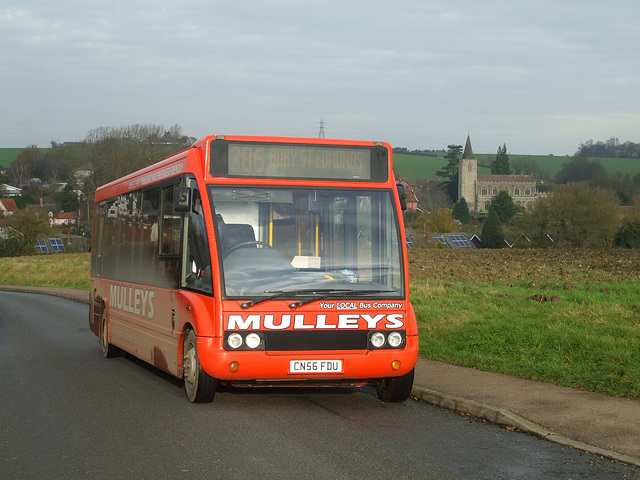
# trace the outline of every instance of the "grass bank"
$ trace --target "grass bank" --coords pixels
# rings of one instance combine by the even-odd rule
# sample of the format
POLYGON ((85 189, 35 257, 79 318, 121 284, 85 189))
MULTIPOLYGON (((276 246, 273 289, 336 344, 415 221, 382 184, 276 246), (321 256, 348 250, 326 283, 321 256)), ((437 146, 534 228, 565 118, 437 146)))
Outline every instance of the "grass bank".
POLYGON ((412 301, 418 318, 420 337, 420 355, 431 359, 613 395, 634 398, 640 398, 640 281, 595 284, 591 282, 557 281, 536 285, 529 281, 509 285, 500 280, 492 283, 430 281, 411 282, 412 301))
POLYGON ((79 289, 88 291, 90 287, 90 254, 85 253, 81 254, 61 254, 41 256, 8 257, 0 258, 0 284, 9 285, 44 286, 79 289))

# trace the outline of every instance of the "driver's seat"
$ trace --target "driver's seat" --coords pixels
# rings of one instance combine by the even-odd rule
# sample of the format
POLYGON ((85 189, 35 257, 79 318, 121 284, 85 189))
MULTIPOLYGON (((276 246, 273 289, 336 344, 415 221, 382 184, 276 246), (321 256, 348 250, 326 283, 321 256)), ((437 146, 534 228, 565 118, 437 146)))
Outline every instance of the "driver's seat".
POLYGON ((218 221, 218 231, 223 253, 225 254, 232 248, 242 243, 255 241, 255 234, 252 226, 248 224, 227 224, 222 221, 218 221))

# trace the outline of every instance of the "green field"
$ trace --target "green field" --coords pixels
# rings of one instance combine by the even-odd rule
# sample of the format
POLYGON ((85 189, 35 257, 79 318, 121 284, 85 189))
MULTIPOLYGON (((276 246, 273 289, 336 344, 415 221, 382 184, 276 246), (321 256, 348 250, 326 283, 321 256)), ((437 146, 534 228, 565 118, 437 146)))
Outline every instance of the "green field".
MULTIPOLYGON (((439 152, 436 157, 395 153, 393 157, 394 171, 398 178, 405 178, 419 180, 441 180, 435 173, 448 163, 444 159, 445 152, 439 152)), ((570 161, 572 157, 547 155, 527 155, 509 154, 509 158, 512 163, 519 159, 528 160, 535 160, 546 173, 548 178, 554 178, 564 163, 570 161)), ((591 160, 599 160, 610 175, 618 172, 629 175, 632 177, 640 173, 640 160, 636 159, 602 158, 595 158, 591 160)), ((0 148, 0 166, 7 168, 24 148, 0 148)), ((480 163, 479 174, 490 174, 489 167, 491 160, 495 158, 495 154, 475 154, 480 163)), ((50 149, 39 149, 45 151, 50 149)))
MULTIPOLYGON (((442 180, 436 176, 436 172, 445 166, 447 162, 443 152, 437 157, 402 154, 393 154, 394 171, 398 178, 405 178, 419 180, 427 179, 432 180, 442 180)), ((563 156, 523 155, 509 154, 510 163, 520 160, 535 160, 540 167, 545 170, 547 178, 553 179, 565 163, 571 161, 573 157, 563 156)), ((590 160, 599 160, 609 175, 619 172, 632 177, 640 173, 640 160, 636 159, 606 158, 590 158, 590 160)), ((489 174, 491 160, 495 159, 495 154, 474 154, 480 163, 479 174, 489 174)))
POLYGON ((0 148, 0 166, 7 168, 20 153, 24 148, 0 148))

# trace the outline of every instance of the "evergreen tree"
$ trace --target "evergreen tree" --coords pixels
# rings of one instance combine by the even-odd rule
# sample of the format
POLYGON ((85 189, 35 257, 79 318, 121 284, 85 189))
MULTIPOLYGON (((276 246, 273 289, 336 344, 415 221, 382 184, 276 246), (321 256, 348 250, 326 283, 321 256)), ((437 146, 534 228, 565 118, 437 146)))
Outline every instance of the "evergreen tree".
POLYGON ((78 209, 79 205, 79 198, 72 183, 67 183, 63 189, 60 200, 61 202, 61 207, 64 212, 74 212, 78 209))
POLYGON ((620 230, 616 235, 615 245, 624 248, 640 248, 640 221, 633 222, 624 222, 620 230))
POLYGON ((501 222, 503 223, 507 222, 513 218, 517 212, 517 208, 512 198, 506 190, 501 190, 492 200, 489 209, 490 212, 495 212, 498 216, 501 222))
POLYGON ((444 158, 448 160, 448 162, 444 167, 436 172, 437 176, 443 179, 443 187, 453 203, 455 202, 458 196, 459 161, 463 147, 460 145, 452 145, 448 145, 448 151, 444 158))
POLYGON ((483 248, 501 248, 505 245, 504 238, 502 231, 502 227, 500 219, 495 211, 491 211, 483 226, 481 233, 481 240, 483 248))
POLYGON ((459 201, 455 203, 453 208, 452 213, 453 218, 459 220, 461 223, 466 224, 470 222, 470 214, 468 204, 463 196, 459 201))
POLYGON ((509 158, 507 152, 506 144, 503 144, 503 146, 498 148, 496 158, 491 166, 491 174, 498 175, 511 175, 511 169, 509 163, 509 158))

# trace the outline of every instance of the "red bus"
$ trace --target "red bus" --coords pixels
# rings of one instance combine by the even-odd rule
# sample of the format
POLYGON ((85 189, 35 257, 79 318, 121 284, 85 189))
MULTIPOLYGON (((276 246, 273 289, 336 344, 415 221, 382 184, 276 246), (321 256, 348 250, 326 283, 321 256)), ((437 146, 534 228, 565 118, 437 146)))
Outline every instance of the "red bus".
POLYGON ((372 383, 384 402, 402 402, 410 396, 418 350, 417 325, 410 301, 404 230, 401 213, 404 194, 393 178, 391 146, 382 142, 247 136, 206 136, 178 154, 96 189, 91 269, 90 328, 100 339, 105 358, 125 351, 184 381, 185 393, 191 402, 212 402, 219 383, 241 386, 363 386, 372 383))

